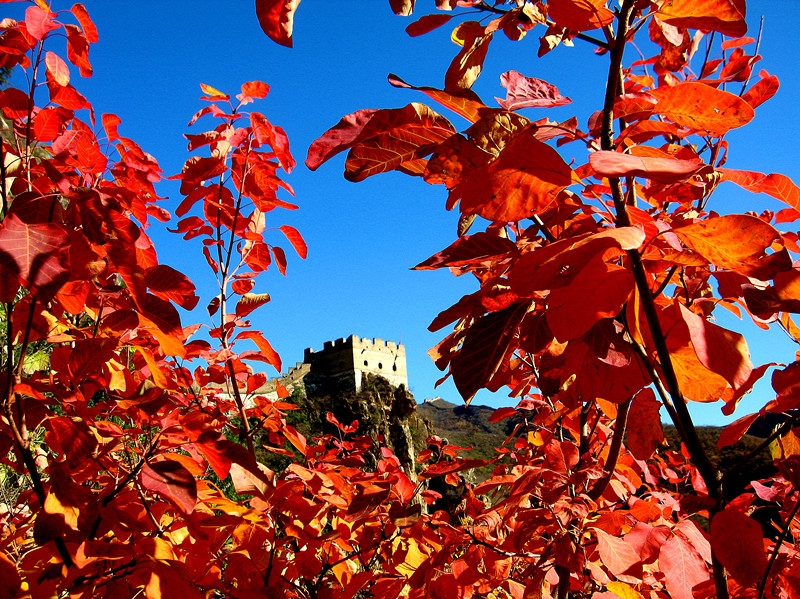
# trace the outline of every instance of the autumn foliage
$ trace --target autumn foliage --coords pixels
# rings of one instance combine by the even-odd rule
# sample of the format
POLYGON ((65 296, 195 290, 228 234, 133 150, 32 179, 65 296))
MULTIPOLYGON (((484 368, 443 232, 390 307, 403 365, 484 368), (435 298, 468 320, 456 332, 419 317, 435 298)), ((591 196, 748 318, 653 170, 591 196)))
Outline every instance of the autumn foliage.
MULTIPOLYGON (((454 326, 430 354, 468 402, 479 389, 508 389, 519 405, 498 410, 493 419, 512 418, 516 427, 493 461, 493 476, 475 485, 461 479, 478 462, 433 436, 416 472, 404 472, 391 451, 329 414, 339 434, 306 439, 286 421, 293 407, 284 388, 271 397, 254 393, 266 380, 261 363, 281 369, 280 357, 248 318, 270 300, 257 283, 268 270, 287 271, 286 247, 305 258, 302 234, 280 221, 280 210, 293 208, 290 186, 278 175, 296 166, 284 131, 250 106, 270 92, 263 82, 246 82, 235 96, 202 84, 202 108, 191 118, 187 161, 177 178, 183 198, 169 227, 199 250, 217 284, 217 296, 203 300, 213 326, 185 325, 180 314, 200 302, 190 278, 161 263, 145 228, 150 219, 170 220, 154 187, 163 175, 155 159, 125 135, 121 118, 96 112, 71 78, 92 76, 89 50, 99 34, 82 4, 59 12, 42 1, 30 2, 23 21, 2 21, 0 66, 25 70, 28 87, 1 90, 0 300, 3 319, 0 412, 0 597, 158 597, 435 598, 800 598, 798 535, 800 363, 754 365, 744 335, 715 323, 715 312, 724 308, 764 328, 780 327, 800 342, 791 314, 800 312, 797 234, 784 229, 800 217, 800 189, 785 176, 726 168, 728 131, 745 126, 778 90, 778 77, 753 69, 758 57, 746 33, 744 0, 559 0, 500 3, 436 0, 437 11, 408 25, 412 37, 449 24, 460 47, 441 88, 416 87, 391 74, 390 84, 418 90, 465 123, 459 127, 424 103, 348 114, 309 147, 306 165, 313 170, 345 151, 345 176, 354 182, 393 169, 446 187, 448 208, 461 212, 456 241, 416 267, 474 274, 479 288, 433 319, 433 330, 454 326), (511 70, 502 77, 507 97, 490 107, 471 90, 495 35, 525 43, 538 34, 540 56, 569 41, 595 47, 597 68, 608 69, 608 86, 594 113, 562 122, 530 118, 528 110, 569 104, 553 84, 511 70), (735 445, 760 416, 782 421, 766 441, 780 473, 734 494, 725 485, 746 467, 748 458, 719 472, 699 442, 686 402, 715 402, 739 418, 724 430, 719 444, 735 445), (722 214, 713 200, 732 185, 773 197, 777 212, 722 214), (770 371, 775 397, 754 414, 737 414, 738 401, 770 371), (438 494, 425 488, 433 477, 465 490, 453 513, 435 509, 438 494), (683 440, 680 452, 666 449, 659 416, 664 409, 683 440), (287 469, 276 473, 255 459, 262 448, 292 459, 287 469), (623 51, 635 41, 653 57, 627 62, 623 51)), ((297 0, 256 0, 258 22, 275 41, 290 46, 297 0)), ((395 13, 411 15, 414 1, 390 0, 395 13)))

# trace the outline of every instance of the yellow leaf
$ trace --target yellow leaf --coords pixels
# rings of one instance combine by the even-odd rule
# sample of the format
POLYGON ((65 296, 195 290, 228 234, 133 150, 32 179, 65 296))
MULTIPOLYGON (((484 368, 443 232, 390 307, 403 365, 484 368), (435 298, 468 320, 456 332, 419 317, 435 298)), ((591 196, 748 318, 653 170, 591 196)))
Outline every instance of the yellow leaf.
POLYGON ((428 558, 428 555, 421 550, 419 545, 415 539, 411 538, 406 538, 398 537, 393 541, 394 555, 402 555, 403 551, 405 555, 404 561, 395 567, 400 574, 409 577, 413 575, 421 564, 428 558))
POLYGON ((607 589, 622 599, 643 599, 643 596, 629 585, 621 582, 614 581, 607 584, 607 589))
POLYGON ((202 91, 207 95, 213 98, 228 99, 229 96, 220 91, 213 87, 203 83, 201 83, 200 86, 202 91))
POLYGON ((800 455, 800 441, 793 431, 789 430, 786 434, 769 444, 770 451, 773 459, 784 459, 793 455, 800 455))
POLYGON ((78 530, 78 519, 81 511, 75 506, 67 506, 63 505, 56 495, 51 493, 46 496, 44 507, 45 512, 49 514, 59 514, 63 516, 65 524, 74 530, 78 530))

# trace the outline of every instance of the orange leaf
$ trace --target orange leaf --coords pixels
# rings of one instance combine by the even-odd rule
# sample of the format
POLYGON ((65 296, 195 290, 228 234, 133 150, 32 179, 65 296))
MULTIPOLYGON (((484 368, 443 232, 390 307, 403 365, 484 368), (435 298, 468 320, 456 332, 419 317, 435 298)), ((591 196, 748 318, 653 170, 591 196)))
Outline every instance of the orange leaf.
POLYGON ((659 19, 675 27, 697 29, 705 32, 718 31, 730 37, 741 37, 747 32, 747 26, 745 19, 745 0, 672 0, 668 2, 664 2, 656 14, 659 19))
POLYGON ((445 91, 430 87, 424 86, 418 87, 407 83, 395 74, 389 74, 388 81, 394 87, 417 90, 423 92, 443 106, 453 111, 473 123, 477 121, 480 117, 480 110, 486 108, 477 95, 472 90, 459 90, 458 93, 445 91))
POLYGON ((658 99, 654 112, 661 114, 677 124, 699 132, 705 132, 713 136, 720 136, 732 129, 743 126, 754 118, 754 110, 746 101, 732 93, 717 89, 696 81, 688 81, 672 86, 663 86, 649 92, 658 99))
POLYGON ((460 90, 470 89, 480 74, 492 37, 492 33, 486 33, 484 28, 479 22, 467 21, 460 24, 454 32, 452 37, 454 42, 463 46, 451 63, 445 75, 445 90, 450 92, 460 90))
POLYGON ((765 253, 776 242, 782 243, 780 233, 769 224, 754 216, 742 214, 733 214, 703 220, 686 226, 674 229, 674 233, 690 248, 714 265, 735 271, 747 276, 765 280, 773 278, 778 272, 791 270, 792 265, 791 258, 785 248, 770 254, 765 253))
POLYGON ((461 200, 461 212, 465 215, 477 214, 488 220, 496 222, 512 222, 521 220, 542 211, 552 203, 558 194, 572 182, 572 172, 570 168, 553 148, 539 141, 531 135, 523 133, 516 136, 508 143, 497 159, 487 165, 480 166, 464 173, 460 182, 452 189, 448 204, 452 205, 461 200))
POLYGON ((249 331, 245 330, 237 334, 235 339, 250 339, 256 344, 266 360, 270 364, 277 370, 281 372, 281 360, 278 354, 260 332, 256 331, 249 331))
POLYGON ((662 403, 656 399, 654 391, 650 388, 646 388, 635 396, 632 403, 629 416, 629 425, 627 434, 629 451, 639 460, 647 460, 664 440, 664 435, 659 414, 662 403))
POLYGON ((723 168, 716 169, 722 176, 722 180, 732 182, 747 190, 757 193, 764 193, 782 201, 800 211, 800 188, 787 176, 775 173, 767 175, 757 172, 723 168))

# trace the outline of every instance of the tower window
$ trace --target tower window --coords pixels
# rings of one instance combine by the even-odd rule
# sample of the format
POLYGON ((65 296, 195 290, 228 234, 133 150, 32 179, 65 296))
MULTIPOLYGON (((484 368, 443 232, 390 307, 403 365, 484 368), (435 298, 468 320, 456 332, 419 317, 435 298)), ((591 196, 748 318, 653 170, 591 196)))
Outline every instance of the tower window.
POLYGON ((364 366, 367 367, 368 365, 368 361, 366 360, 364 360, 364 366))
POLYGON ((382 363, 378 363, 378 369, 382 369, 382 363))

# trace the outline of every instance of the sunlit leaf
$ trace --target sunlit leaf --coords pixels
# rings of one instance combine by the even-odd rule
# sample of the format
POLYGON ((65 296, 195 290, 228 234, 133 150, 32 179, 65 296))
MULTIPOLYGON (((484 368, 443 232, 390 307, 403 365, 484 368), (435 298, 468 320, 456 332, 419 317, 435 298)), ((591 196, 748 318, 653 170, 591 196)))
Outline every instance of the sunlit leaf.
POLYGON ((501 85, 508 90, 505 99, 496 98, 499 104, 503 109, 512 111, 524 108, 537 107, 542 108, 560 106, 571 103, 570 98, 563 96, 556 87, 543 80, 531 77, 526 77, 514 70, 501 74, 501 85))
POLYGON ((659 19, 678 28, 698 29, 704 32, 717 31, 731 37, 741 37, 747 32, 747 26, 745 19, 745 0, 672 0, 662 4, 656 13, 659 19))
POLYGON ((791 259, 785 249, 771 253, 767 253, 775 242, 782 243, 780 233, 769 224, 754 216, 742 214, 731 214, 699 221, 692 224, 674 229, 675 234, 689 247, 713 264, 738 272, 744 275, 766 280, 773 278, 779 272, 791 270, 791 259))
POLYGON ((499 157, 487 165, 478 167, 464 174, 459 184, 452 189, 448 202, 451 206, 460 200, 460 209, 463 214, 477 214, 490 221, 501 222, 519 221, 544 210, 553 202, 558 194, 572 182, 572 172, 570 168, 553 148, 539 141, 531 135, 519 134, 505 147, 499 157))
POLYGON ((735 94, 695 81, 687 81, 671 86, 663 86, 650 91, 659 100, 654 110, 680 126, 687 127, 695 131, 715 136, 723 135, 732 129, 740 127, 750 122, 754 116, 754 110, 747 102, 735 94))

